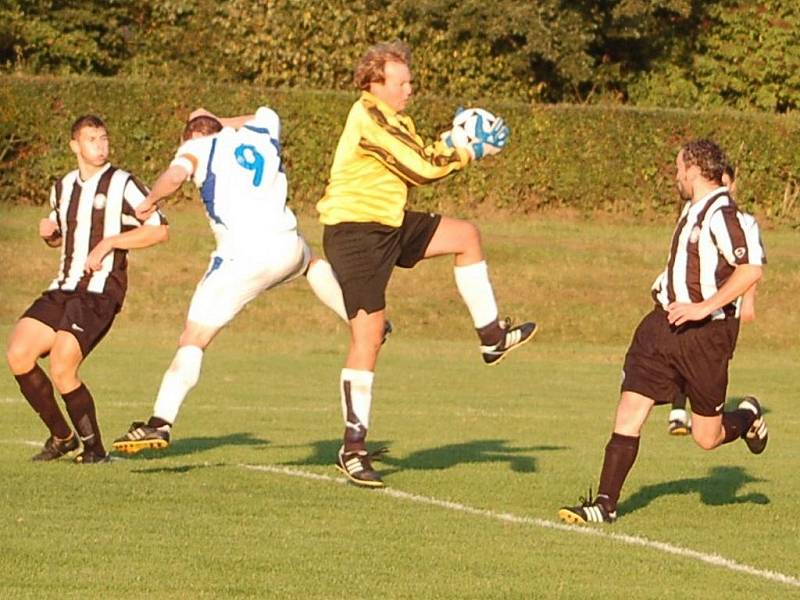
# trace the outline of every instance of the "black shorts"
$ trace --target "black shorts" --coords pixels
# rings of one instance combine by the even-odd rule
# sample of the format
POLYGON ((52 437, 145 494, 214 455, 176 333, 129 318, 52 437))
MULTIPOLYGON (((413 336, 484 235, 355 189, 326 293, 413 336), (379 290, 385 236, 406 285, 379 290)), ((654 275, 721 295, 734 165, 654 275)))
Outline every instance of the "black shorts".
POLYGON ((77 339, 84 359, 91 351, 103 338, 110 328, 119 309, 118 304, 106 295, 82 291, 68 292, 54 290, 44 292, 21 316, 36 319, 56 331, 65 331, 70 333, 77 339))
POLYGON ((728 364, 734 353, 739 329, 739 320, 734 318, 691 323, 675 328, 668 323, 666 312, 658 305, 652 312, 645 316, 637 328, 625 358, 622 391, 632 391, 653 399, 657 405, 670 403, 676 394, 682 391, 688 396, 693 412, 702 416, 715 416, 721 413, 725 403, 728 379, 728 364))
POLYGON ((436 214, 406 211, 402 225, 397 228, 373 222, 362 223, 348 222, 325 226, 323 240, 325 254, 338 278, 343 294, 345 305, 349 319, 353 319, 361 308, 369 314, 385 309, 385 291, 394 266, 411 268, 424 257, 425 252, 441 220, 441 216, 436 214))

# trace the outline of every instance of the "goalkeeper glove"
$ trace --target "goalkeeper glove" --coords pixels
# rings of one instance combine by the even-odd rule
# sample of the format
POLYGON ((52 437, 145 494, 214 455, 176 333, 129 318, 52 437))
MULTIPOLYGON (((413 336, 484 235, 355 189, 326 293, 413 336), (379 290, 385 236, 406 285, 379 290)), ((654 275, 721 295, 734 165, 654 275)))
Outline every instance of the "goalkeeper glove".
POLYGON ((489 129, 484 129, 483 124, 483 119, 478 116, 475 132, 476 141, 468 145, 467 149, 473 160, 479 160, 484 157, 497 154, 506 146, 510 133, 510 129, 504 122, 502 118, 498 118, 489 129))

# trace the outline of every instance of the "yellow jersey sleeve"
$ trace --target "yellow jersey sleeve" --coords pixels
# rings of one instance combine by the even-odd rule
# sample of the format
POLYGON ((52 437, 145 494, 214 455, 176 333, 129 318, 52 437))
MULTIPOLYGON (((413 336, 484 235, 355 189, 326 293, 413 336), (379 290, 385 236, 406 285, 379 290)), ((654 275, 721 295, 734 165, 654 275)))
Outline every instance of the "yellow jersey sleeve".
POLYGON ((366 91, 352 107, 336 151, 328 185, 324 196, 317 206, 323 224, 334 224, 342 222, 376 222, 396 227, 402 223, 409 186, 429 184, 443 178, 468 164, 470 158, 467 150, 450 148, 441 142, 426 145, 416 133, 414 123, 409 117, 395 113, 386 105, 366 91))

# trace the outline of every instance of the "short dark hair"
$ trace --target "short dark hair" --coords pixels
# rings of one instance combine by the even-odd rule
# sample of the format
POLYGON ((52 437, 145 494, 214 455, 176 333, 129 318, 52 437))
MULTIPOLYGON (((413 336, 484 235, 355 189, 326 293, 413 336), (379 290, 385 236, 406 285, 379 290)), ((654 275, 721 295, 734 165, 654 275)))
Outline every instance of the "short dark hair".
POLYGON ((186 141, 192 138, 194 133, 199 133, 204 136, 215 134, 222 130, 223 127, 221 122, 217 119, 209 116, 203 115, 194 118, 188 121, 182 135, 182 139, 186 141))
POLYGON ((89 127, 107 130, 107 128, 103 120, 98 116, 91 114, 87 114, 79 117, 75 120, 71 127, 71 139, 77 139, 80 131, 84 128, 89 127))
POLYGON ((723 175, 727 175, 731 183, 735 181, 736 175, 736 170, 733 164, 728 163, 723 170, 723 175))
POLYGON ((383 83, 385 79, 385 66, 387 62, 397 62, 410 67, 411 59, 411 51, 409 45, 398 39, 388 42, 378 43, 370 47, 361 58, 354 74, 354 83, 360 90, 368 90, 371 83, 383 83))
POLYGON ((684 144, 681 149, 686 167, 697 166, 700 170, 703 177, 708 180, 721 185, 723 172, 730 166, 724 151, 713 141, 706 139, 697 139, 684 144))

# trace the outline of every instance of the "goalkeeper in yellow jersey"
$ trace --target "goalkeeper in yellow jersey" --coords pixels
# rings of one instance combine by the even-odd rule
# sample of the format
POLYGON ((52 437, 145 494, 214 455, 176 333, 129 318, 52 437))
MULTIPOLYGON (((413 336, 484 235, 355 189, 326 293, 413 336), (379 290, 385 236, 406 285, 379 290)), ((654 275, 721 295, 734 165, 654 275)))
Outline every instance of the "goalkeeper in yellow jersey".
POLYGON ((486 129, 478 128, 474 141, 464 148, 454 148, 442 141, 426 145, 416 132, 412 119, 402 114, 412 94, 409 47, 398 41, 372 46, 360 60, 353 79, 362 93, 351 109, 336 150, 326 191, 317 206, 324 229, 323 245, 327 257, 339 279, 351 329, 351 343, 339 384, 346 432, 336 465, 355 484, 367 487, 383 487, 381 476, 373 469, 366 446, 375 365, 383 337, 385 317, 385 291, 394 266, 410 268, 423 259, 452 254, 456 284, 472 318, 480 340, 480 351, 487 366, 497 364, 507 353, 533 338, 537 325, 529 321, 516 326, 499 318, 477 227, 468 221, 406 210, 408 187, 433 183, 483 157, 499 153, 507 143, 509 129, 500 118, 486 129))

